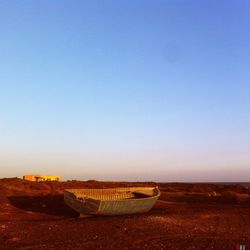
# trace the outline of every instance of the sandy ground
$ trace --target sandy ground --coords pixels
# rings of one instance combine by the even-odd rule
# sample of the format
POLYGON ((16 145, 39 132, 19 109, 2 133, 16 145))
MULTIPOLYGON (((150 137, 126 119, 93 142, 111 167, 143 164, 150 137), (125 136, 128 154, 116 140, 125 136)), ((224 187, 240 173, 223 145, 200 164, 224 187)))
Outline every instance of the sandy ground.
POLYGON ((241 243, 250 246, 250 189, 235 185, 192 184, 130 183, 97 182, 93 181, 85 182, 79 182, 75 181, 55 183, 34 183, 15 178, 10 179, 0 179, 0 249, 84 249, 205 249, 235 250, 241 243), (63 199, 63 189, 68 188, 99 188, 123 186, 134 186, 136 185, 159 186, 162 195, 151 211, 145 214, 110 217, 97 217, 81 219, 77 218, 78 214, 65 205, 63 199))

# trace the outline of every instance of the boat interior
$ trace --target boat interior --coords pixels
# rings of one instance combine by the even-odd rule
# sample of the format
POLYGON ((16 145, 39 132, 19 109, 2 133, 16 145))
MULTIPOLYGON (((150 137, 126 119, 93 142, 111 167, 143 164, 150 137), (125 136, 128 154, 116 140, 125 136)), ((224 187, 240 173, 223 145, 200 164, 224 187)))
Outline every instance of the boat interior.
POLYGON ((117 188, 109 189, 75 189, 67 190, 75 195, 77 199, 82 200, 89 198, 97 200, 118 200, 135 199, 139 199, 151 197, 157 195, 158 195, 159 191, 157 188, 147 188, 143 187, 145 188, 125 188, 115 189, 117 188))

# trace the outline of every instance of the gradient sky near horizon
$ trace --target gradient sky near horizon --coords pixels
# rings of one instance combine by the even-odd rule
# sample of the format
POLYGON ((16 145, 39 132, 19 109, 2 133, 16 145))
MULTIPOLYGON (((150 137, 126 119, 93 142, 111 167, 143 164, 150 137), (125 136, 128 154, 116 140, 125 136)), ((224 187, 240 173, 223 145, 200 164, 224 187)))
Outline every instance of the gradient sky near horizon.
POLYGON ((8 1, 0 1, 0 178, 18 176, 28 173, 51 174, 59 174, 65 179, 70 179, 181 181, 249 181, 250 175, 250 1, 214 0, 180 0, 150 1, 146 0, 124 1, 86 1, 44 0, 8 1))

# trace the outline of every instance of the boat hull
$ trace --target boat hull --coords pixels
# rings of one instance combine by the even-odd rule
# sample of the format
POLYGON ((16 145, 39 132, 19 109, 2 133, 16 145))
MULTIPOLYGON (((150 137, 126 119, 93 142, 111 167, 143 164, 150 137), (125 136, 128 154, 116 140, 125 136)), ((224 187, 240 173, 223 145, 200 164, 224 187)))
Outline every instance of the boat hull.
POLYGON ((84 217, 94 215, 103 215, 107 216, 128 214, 143 213, 148 212, 153 206, 159 197, 160 196, 160 192, 158 188, 146 187, 134 187, 130 188, 124 188, 102 189, 77 189, 65 190, 64 197, 65 203, 80 214, 80 217, 84 217))

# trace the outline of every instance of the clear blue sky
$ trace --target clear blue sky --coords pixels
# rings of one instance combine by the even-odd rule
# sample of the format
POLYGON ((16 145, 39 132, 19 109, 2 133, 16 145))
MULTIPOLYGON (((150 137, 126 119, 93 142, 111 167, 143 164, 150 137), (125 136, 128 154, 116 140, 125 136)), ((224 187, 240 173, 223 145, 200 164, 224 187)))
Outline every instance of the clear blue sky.
POLYGON ((0 1, 0 177, 20 176, 27 173, 58 174, 67 179, 134 180, 178 181, 248 181, 250 176, 250 1, 217 0, 115 1, 44 1, 7 1, 0 1))

